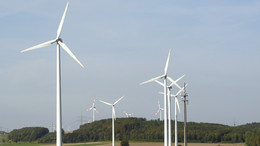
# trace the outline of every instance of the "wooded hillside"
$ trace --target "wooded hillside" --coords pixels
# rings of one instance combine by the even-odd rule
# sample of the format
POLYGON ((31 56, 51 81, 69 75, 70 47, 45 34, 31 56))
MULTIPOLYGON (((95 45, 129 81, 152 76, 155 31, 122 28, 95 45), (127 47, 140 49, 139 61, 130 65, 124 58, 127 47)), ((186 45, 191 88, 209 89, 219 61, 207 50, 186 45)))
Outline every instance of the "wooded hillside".
MULTIPOLYGON (((204 123, 188 122, 187 125, 188 129, 187 134, 188 142, 216 143, 214 142, 237 143, 242 143, 246 142, 250 146, 254 146, 254 144, 260 144, 260 123, 255 123, 238 126, 234 127, 225 125, 208 123, 204 123)), ((143 118, 118 118, 115 122, 115 140, 121 140, 125 139, 133 141, 163 141, 163 121, 153 120, 148 121, 143 118)), ((101 141, 108 141, 112 139, 112 130, 111 119, 105 119, 85 124, 80 126, 80 128, 76 130, 71 133, 68 133, 63 136, 63 142, 68 143, 80 142, 101 141)), ((49 133, 48 128, 43 128, 36 127, 32 128, 25 128, 18 130, 14 130, 9 134, 8 138, 14 142, 25 141, 31 142, 32 141, 37 141, 40 143, 51 143, 56 141, 55 133, 49 133)), ((179 142, 183 142, 183 122, 178 122, 178 138, 179 142)), ((174 140, 174 123, 172 129, 172 137, 174 140)))

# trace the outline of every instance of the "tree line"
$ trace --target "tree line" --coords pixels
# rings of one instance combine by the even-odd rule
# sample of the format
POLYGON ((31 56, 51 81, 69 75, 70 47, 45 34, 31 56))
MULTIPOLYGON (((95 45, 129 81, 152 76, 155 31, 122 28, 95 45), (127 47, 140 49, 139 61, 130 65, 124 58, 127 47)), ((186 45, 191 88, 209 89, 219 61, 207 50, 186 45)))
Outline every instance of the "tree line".
MULTIPOLYGON (((188 122, 187 125, 188 128, 187 135, 188 142, 211 143, 217 143, 221 142, 230 143, 247 143, 248 146, 255 146, 260 145, 260 123, 255 123, 238 126, 229 126, 220 124, 204 123, 188 122)), ((164 125, 163 121, 153 120, 148 121, 144 118, 118 118, 115 122, 115 139, 121 141, 125 139, 132 141, 151 141, 162 142, 164 139, 164 131, 163 127, 164 125)), ((112 126, 111 119, 105 119, 85 124, 80 126, 80 128, 70 133, 63 134, 63 142, 66 143, 87 142, 96 141, 108 141, 112 139, 112 126)), ((8 138, 10 141, 17 142, 30 142, 35 141, 39 143, 54 143, 56 140, 56 133, 50 133, 47 128, 39 127, 29 127, 27 128, 23 128, 18 130, 14 130, 9 133, 8 138)), ((183 127, 183 122, 178 122, 178 142, 184 142, 183 135, 184 134, 183 127)), ((172 132, 172 137, 174 140, 174 132, 172 132)), ((174 131, 174 125, 171 130, 174 131)))

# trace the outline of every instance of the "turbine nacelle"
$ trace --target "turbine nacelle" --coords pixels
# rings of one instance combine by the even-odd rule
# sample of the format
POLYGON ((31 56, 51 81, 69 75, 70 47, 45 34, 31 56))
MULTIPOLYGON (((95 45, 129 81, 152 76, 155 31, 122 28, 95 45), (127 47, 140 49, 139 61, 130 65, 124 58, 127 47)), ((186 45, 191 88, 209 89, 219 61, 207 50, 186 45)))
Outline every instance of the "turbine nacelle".
POLYGON ((61 38, 59 38, 55 41, 58 43, 59 42, 63 42, 61 38))

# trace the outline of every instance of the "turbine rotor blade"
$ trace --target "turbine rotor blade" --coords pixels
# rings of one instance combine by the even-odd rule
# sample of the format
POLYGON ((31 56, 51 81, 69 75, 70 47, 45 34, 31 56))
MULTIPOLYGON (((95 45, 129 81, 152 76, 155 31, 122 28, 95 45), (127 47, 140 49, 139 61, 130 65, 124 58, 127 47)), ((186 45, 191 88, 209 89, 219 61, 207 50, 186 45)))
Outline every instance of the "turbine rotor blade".
POLYGON ((167 76, 167 80, 168 78, 172 83, 173 84, 180 89, 182 89, 172 78, 167 76))
POLYGON ((58 41, 58 44, 71 56, 83 69, 84 67, 81 63, 70 50, 65 44, 60 41, 58 41))
POLYGON ((89 111, 93 109, 93 107, 92 107, 88 109, 86 110, 89 111))
POLYGON ((95 104, 95 98, 93 101, 93 108, 95 104))
POLYGON ((179 102, 176 96, 175 101, 176 103, 178 108, 179 114, 181 112, 180 109, 179 102))
MULTIPOLYGON (((177 95, 171 94, 170 95, 171 97, 175 97, 177 95)), ((159 94, 163 94, 164 95, 166 93, 162 92, 158 92, 159 94)), ((168 94, 167 93, 167 95, 168 95, 168 94)))
POLYGON ((45 42, 35 46, 22 50, 21 53, 24 52, 36 49, 48 46, 56 42, 56 40, 52 40, 45 42))
POLYGON ((184 77, 186 75, 184 75, 182 76, 176 80, 175 81, 176 83, 184 77))
POLYGON ((125 96, 123 96, 117 100, 114 104, 115 105, 125 96))
POLYGON ((93 110, 97 113, 99 113, 96 108, 93 108, 93 110))
POLYGON ((156 77, 144 82, 140 83, 140 85, 141 85, 154 81, 162 78, 166 76, 164 75, 156 77))
POLYGON ((159 94, 163 94, 164 95, 166 93, 162 92, 158 92, 159 94))
POLYGON ((165 75, 167 75, 168 68, 169 62, 171 51, 171 50, 170 48, 168 55, 168 56, 165 67, 165 75))
POLYGON ((68 1, 64 12, 60 23, 57 31, 57 40, 60 36, 61 32, 65 18, 68 7, 69 3, 68 1))
POLYGON ((161 82, 157 80, 154 81, 162 86, 163 86, 165 85, 161 82))
POLYGON ((185 86, 184 88, 183 86, 183 88, 179 90, 176 94, 177 97, 182 91, 184 91, 185 86))
POLYGON ((158 114, 160 110, 159 110, 154 114, 157 115, 158 114))
MULTIPOLYGON (((176 80, 175 81, 176 85, 178 81, 182 79, 185 75, 182 76, 176 80)), ((170 88, 173 84, 174 86, 174 82, 173 81, 170 85, 170 88)), ((170 78, 169 76, 168 80, 170 78)), ((172 78, 171 77, 171 79, 172 79, 172 78)))
POLYGON ((101 102, 108 105, 112 106, 113 104, 100 100, 99 101, 101 102))

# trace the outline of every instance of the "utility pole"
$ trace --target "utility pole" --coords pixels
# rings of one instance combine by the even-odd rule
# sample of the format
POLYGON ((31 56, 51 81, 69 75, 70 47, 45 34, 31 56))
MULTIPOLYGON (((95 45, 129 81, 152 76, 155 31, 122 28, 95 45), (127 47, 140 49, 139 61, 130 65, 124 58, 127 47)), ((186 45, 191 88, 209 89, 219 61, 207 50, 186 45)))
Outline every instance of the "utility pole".
POLYGON ((55 125, 53 123, 52 121, 52 123, 49 127, 51 128, 51 132, 54 132, 55 125))
POLYGON ((187 146, 187 124, 186 126, 187 118, 187 112, 186 105, 188 101, 186 98, 188 95, 186 91, 186 83, 184 83, 184 92, 183 96, 184 108, 184 146, 187 146))

